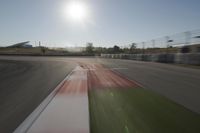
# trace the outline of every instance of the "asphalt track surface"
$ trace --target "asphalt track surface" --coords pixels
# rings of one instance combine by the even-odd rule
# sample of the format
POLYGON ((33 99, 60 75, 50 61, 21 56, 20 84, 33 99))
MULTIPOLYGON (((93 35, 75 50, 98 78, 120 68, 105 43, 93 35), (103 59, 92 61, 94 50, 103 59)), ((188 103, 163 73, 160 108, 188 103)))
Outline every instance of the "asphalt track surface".
POLYGON ((42 61, 2 61, 1 59, 0 64, 0 120, 0 133, 9 133, 13 131, 44 99, 64 78, 70 71, 74 68, 75 64, 67 62, 42 61))
POLYGON ((172 65, 156 63, 146 62, 141 62, 126 60, 101 59, 97 58, 75 58, 53 57, 23 57, 1 56, 0 67, 0 102, 1 106, 0 113, 0 132, 8 133, 13 131, 40 103, 64 78, 78 63, 96 63, 104 65, 112 69, 119 68, 114 70, 123 74, 131 79, 136 81, 146 88, 163 95, 172 100, 184 106, 189 109, 194 111, 200 113, 200 96, 199 98, 200 90, 200 84, 199 80, 200 70, 198 69, 185 68, 172 65))

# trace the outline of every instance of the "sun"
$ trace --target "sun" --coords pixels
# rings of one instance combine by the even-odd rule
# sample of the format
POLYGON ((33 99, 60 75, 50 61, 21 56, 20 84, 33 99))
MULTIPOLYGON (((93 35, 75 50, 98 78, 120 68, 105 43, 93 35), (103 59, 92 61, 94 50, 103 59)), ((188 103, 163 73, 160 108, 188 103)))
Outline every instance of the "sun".
POLYGON ((73 1, 69 3, 68 3, 66 7, 65 8, 65 15, 67 15, 68 19, 76 21, 82 21, 87 18, 88 13, 87 6, 85 5, 86 4, 79 1, 73 1))

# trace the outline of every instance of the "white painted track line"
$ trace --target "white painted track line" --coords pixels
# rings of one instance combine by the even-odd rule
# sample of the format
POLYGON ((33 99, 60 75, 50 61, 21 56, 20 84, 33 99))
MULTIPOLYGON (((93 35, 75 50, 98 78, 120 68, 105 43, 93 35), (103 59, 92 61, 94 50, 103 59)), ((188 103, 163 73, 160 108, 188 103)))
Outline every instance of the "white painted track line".
POLYGON ((41 113, 51 101, 57 93, 62 86, 67 79, 68 81, 68 79, 72 73, 72 72, 67 75, 69 76, 65 76, 67 77, 54 89, 44 100, 30 115, 17 127, 13 133, 26 133, 27 131, 39 116, 41 113))
POLYGON ((88 96, 87 91, 88 87, 87 82, 87 71, 86 71, 82 68, 78 66, 72 72, 63 82, 61 86, 59 86, 59 91, 46 107, 40 114, 37 118, 30 123, 30 121, 28 124, 26 120, 21 124, 26 126, 26 128, 20 128, 18 127, 14 133, 21 133, 25 132, 30 133, 89 133, 89 117, 88 96))

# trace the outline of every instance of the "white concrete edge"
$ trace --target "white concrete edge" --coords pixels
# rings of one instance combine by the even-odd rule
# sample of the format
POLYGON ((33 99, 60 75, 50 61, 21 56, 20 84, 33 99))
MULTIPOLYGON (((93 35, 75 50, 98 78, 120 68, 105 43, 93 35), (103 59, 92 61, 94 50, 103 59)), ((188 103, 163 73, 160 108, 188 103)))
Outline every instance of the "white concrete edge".
POLYGON ((91 123, 90 125, 91 122, 90 115, 91 111, 90 113, 90 106, 89 95, 89 91, 90 87, 89 89, 88 78, 88 72, 86 73, 87 77, 87 91, 86 95, 87 95, 88 109, 88 115, 89 129, 89 133, 91 133, 91 123))
POLYGON ((64 80, 60 82, 56 88, 45 98, 42 102, 28 117, 17 127, 13 133, 26 133, 28 130, 32 125, 35 121, 40 115, 47 106, 51 101, 57 93, 60 88, 64 83, 70 76, 73 72, 73 69, 64 79, 64 80))

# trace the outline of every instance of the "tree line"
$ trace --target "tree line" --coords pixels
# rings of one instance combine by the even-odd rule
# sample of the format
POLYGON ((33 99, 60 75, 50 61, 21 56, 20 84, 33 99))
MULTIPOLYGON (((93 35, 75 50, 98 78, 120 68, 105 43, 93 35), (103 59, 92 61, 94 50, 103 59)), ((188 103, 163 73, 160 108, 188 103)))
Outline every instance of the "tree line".
POLYGON ((132 43, 129 47, 123 48, 118 47, 120 46, 115 45, 112 47, 107 47, 109 48, 105 47, 95 47, 94 48, 93 43, 87 43, 86 46, 85 52, 89 54, 99 54, 103 53, 105 54, 107 53, 112 54, 127 53, 137 53, 137 50, 136 43, 132 43))

